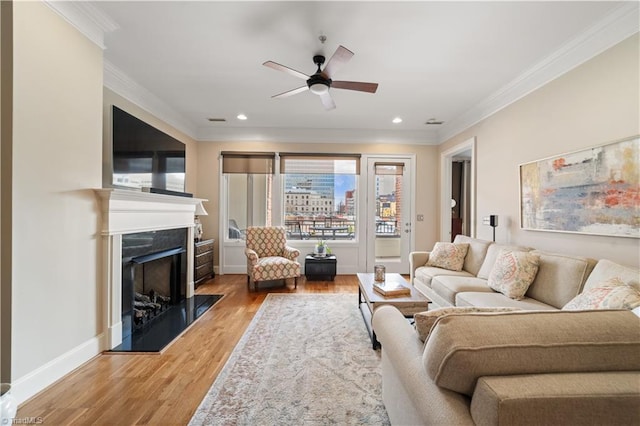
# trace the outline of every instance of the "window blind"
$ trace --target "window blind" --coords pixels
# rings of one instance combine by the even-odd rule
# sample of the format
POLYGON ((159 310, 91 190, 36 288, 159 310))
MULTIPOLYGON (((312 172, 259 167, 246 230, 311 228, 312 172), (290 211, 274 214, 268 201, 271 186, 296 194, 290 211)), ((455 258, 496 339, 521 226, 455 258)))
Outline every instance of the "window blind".
POLYGON ((360 154, 334 154, 312 153, 280 153, 280 173, 285 174, 360 174, 360 154))
POLYGON ((222 171, 224 173, 261 174, 274 174, 274 168, 275 152, 238 152, 224 151, 221 154, 223 160, 222 171))

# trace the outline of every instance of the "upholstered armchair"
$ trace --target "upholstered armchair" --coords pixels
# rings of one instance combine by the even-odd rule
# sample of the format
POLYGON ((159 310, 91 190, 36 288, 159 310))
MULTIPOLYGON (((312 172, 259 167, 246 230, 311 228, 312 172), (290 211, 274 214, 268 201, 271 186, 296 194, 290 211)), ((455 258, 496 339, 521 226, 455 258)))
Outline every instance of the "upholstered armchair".
POLYGON ((246 230, 246 243, 245 254, 247 257, 247 265, 248 283, 250 290, 252 281, 256 290, 260 281, 280 280, 281 279, 294 278, 294 285, 297 289, 297 279, 300 275, 300 265, 296 260, 300 254, 299 250, 286 246, 286 231, 284 227, 248 227, 246 230))

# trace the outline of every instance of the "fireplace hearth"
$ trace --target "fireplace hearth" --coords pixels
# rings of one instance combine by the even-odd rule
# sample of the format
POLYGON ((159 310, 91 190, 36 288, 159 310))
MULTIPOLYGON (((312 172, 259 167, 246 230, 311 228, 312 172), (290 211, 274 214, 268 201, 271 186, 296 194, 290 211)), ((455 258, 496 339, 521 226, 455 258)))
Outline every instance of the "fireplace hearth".
POLYGON ((104 306, 104 333, 103 346, 106 351, 115 350, 134 351, 159 350, 184 330, 194 319, 215 302, 216 297, 195 295, 193 278, 194 262, 194 216, 197 205, 208 200, 112 188, 95 189, 101 208, 101 226, 103 262, 104 306), (135 292, 151 298, 158 294, 169 299, 163 307, 149 306, 148 312, 139 314, 140 318, 135 320, 135 292), (132 262, 135 257, 146 256, 177 248, 186 249, 176 260, 169 255, 161 262, 162 266, 148 266, 158 261, 140 263, 132 262), (180 284, 177 296, 166 290, 172 271, 178 275, 180 284), (166 230, 180 234, 180 242, 176 243, 164 237, 166 230), (157 274, 151 269, 159 269, 166 278, 159 280, 150 280, 151 276, 157 274), (155 341, 154 344, 140 346, 141 342, 155 341), (127 270, 143 268, 143 272, 127 270), (177 261, 179 265, 179 274, 177 266, 170 266, 177 261), (139 288, 143 279, 144 289, 139 288), (154 288, 157 284, 163 288, 154 288))

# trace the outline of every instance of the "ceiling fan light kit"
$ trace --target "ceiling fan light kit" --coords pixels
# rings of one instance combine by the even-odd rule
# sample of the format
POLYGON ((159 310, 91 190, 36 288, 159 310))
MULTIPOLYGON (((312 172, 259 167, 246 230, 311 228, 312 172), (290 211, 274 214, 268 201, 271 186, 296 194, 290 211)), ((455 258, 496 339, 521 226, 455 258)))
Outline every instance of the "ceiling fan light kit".
POLYGON ((349 61, 353 57, 354 53, 340 45, 336 50, 334 54, 329 60, 323 70, 321 67, 325 62, 325 57, 321 55, 314 55, 313 60, 317 66, 317 70, 314 74, 310 76, 280 64, 270 61, 265 62, 263 65, 289 74, 306 80, 307 85, 272 96, 272 98, 281 98, 290 96, 304 91, 308 88, 313 93, 320 96, 321 102, 326 110, 330 110, 335 108, 335 104, 332 99, 329 90, 332 86, 337 89, 342 89, 366 92, 369 93, 375 93, 378 87, 377 83, 354 82, 348 81, 333 81, 331 78, 335 70, 349 61))

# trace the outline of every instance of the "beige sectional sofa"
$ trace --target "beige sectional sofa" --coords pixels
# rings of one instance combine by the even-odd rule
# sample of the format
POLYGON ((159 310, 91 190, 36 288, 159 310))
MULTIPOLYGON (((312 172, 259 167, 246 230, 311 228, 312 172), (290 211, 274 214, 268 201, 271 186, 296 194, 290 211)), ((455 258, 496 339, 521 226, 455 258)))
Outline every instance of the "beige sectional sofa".
POLYGON ((412 326, 396 308, 388 305, 374 310, 373 326, 382 345, 382 397, 392 425, 640 425, 640 319, 629 311, 520 311, 504 313, 464 314, 443 316, 436 322, 426 343, 421 342, 412 326))
POLYGON ((411 269, 410 282, 436 305, 440 307, 455 306, 510 307, 532 310, 555 310, 560 309, 580 292, 596 263, 594 259, 545 252, 523 247, 500 244, 458 235, 454 242, 470 244, 462 271, 452 271, 436 267, 426 266, 429 256, 429 252, 413 252, 410 257, 411 269), (540 262, 536 277, 522 300, 515 300, 494 291, 487 284, 488 277, 501 249, 533 252, 539 256, 540 262))
MULTIPOLYGON (((492 290, 487 286, 487 278, 503 245, 459 236, 457 242, 469 243, 469 247, 462 271, 452 271, 426 266, 429 253, 412 253, 411 283, 439 306, 513 307, 521 310, 511 312, 455 313, 437 318, 424 344, 413 326, 394 306, 382 306, 374 311, 373 327, 382 346, 383 400, 393 425, 499 425, 556 424, 569 425, 640 424, 640 318, 627 310, 561 311, 562 307, 580 292, 593 288, 613 277, 618 277, 636 288, 640 287, 640 271, 611 262, 537 251, 540 261, 537 275, 522 300, 514 300, 492 290)), ((531 251, 525 247, 508 247, 515 250, 531 251)))

